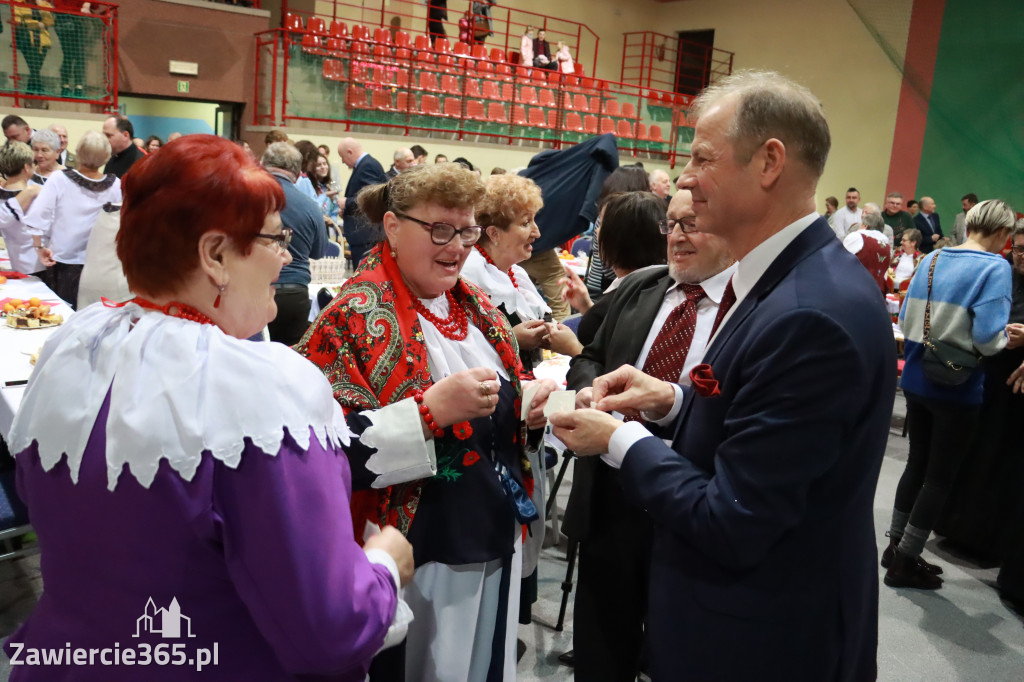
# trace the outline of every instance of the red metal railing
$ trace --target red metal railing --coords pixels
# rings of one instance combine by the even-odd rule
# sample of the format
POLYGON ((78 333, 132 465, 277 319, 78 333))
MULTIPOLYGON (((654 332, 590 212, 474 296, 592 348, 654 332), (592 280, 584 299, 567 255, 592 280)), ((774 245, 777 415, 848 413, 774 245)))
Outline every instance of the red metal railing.
POLYGON ((623 55, 620 77, 620 81, 650 88, 658 88, 692 95, 732 72, 734 53, 709 46, 653 32, 629 32, 623 34, 623 55))
POLYGON ((604 132, 615 132, 621 149, 642 156, 665 159, 674 166, 678 157, 688 155, 692 129, 685 113, 691 98, 665 90, 548 71, 484 57, 458 53, 444 40, 431 45, 425 36, 414 38, 404 32, 379 31, 375 36, 347 25, 344 38, 338 21, 333 30, 314 24, 314 30, 276 29, 257 34, 254 125, 285 125, 296 120, 344 124, 348 131, 354 127, 388 130, 398 134, 437 135, 460 140, 482 140, 511 144, 522 141, 558 148, 604 132))
MULTIPOLYGON (((560 40, 567 44, 576 63, 590 64, 588 73, 595 75, 599 38, 587 25, 551 16, 492 4, 489 8, 489 36, 480 42, 465 35, 467 22, 477 27, 487 23, 488 16, 469 12, 461 15, 453 10, 446 11, 448 19, 436 21, 439 29, 452 44, 460 40, 470 45, 479 44, 502 49, 513 64, 519 54, 522 36, 528 27, 544 29, 553 56, 560 40)), ((328 28, 334 21, 366 26, 372 31, 378 27, 389 27, 397 18, 398 24, 394 31, 403 30, 412 34, 433 35, 428 26, 427 14, 430 9, 430 0, 393 0, 381 4, 379 8, 368 8, 363 5, 336 0, 330 6, 330 12, 312 13, 291 8, 287 0, 282 1, 282 28, 290 29, 289 21, 299 18, 308 30, 310 17, 323 21, 328 28)), ((317 6, 327 6, 326 2, 317 6)))
POLYGON ((5 29, 0 39, 0 55, 7 54, 11 56, 10 68, 3 68, 0 56, 0 70, 7 72, 8 77, 0 81, 0 96, 13 97, 15 107, 24 106, 26 100, 40 100, 78 102, 100 105, 107 112, 117 111, 118 75, 118 9, 115 4, 91 1, 89 12, 58 10, 48 6, 0 0, 0 17, 5 29), (60 46, 60 60, 55 53, 54 46, 60 46))

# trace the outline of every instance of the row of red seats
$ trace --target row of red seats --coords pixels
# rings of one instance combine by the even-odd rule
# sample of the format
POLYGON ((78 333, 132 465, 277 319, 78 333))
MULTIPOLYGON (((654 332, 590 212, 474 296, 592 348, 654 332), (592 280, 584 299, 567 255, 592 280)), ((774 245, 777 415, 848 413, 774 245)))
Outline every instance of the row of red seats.
MULTIPOLYGON (((467 120, 506 125, 527 126, 552 130, 558 128, 558 110, 536 107, 528 108, 517 103, 511 106, 511 114, 503 103, 494 101, 485 103, 479 100, 467 99, 463 110, 463 100, 452 97, 444 98, 443 103, 437 94, 422 94, 419 98, 418 106, 409 106, 415 103, 414 93, 399 91, 395 99, 387 89, 374 89, 352 88, 349 92, 349 107, 357 109, 373 109, 383 112, 414 113, 429 117, 467 120)), ((659 143, 665 142, 660 126, 652 125, 649 130, 644 123, 600 117, 569 111, 565 115, 562 127, 564 131, 589 135, 611 133, 622 139, 634 139, 659 143)))

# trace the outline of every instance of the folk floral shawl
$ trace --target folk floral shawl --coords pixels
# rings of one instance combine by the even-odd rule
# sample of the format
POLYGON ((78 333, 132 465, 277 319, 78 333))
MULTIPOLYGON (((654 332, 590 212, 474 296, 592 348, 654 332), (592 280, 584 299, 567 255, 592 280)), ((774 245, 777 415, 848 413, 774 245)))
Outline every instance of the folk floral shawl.
MULTIPOLYGON (((432 385, 424 337, 411 293, 401 277, 397 264, 387 248, 380 244, 370 251, 352 279, 345 283, 338 295, 323 311, 295 349, 321 368, 331 384, 335 398, 347 412, 374 409, 412 397, 417 390, 424 391, 432 385)), ((475 286, 459 279, 452 291, 455 302, 463 307, 470 322, 480 330, 495 349, 513 383, 516 394, 515 414, 519 414, 522 368, 515 339, 505 318, 475 286)), ((425 480, 417 480, 386 488, 354 491, 352 496, 353 520, 359 538, 366 519, 382 525, 393 525, 406 534, 415 515, 425 480)), ((524 448, 525 439, 522 433, 517 438, 526 486, 532 490, 532 477, 524 448)), ((450 426, 442 438, 454 438, 450 426)))

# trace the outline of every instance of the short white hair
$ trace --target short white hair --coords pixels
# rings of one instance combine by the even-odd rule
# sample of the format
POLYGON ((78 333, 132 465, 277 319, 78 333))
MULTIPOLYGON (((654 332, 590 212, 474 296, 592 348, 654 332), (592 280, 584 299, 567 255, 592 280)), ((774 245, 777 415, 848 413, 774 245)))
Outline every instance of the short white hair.
POLYGON ((108 162, 112 153, 112 148, 106 136, 98 131, 88 130, 79 141, 76 148, 77 163, 82 167, 93 169, 98 169, 108 162))

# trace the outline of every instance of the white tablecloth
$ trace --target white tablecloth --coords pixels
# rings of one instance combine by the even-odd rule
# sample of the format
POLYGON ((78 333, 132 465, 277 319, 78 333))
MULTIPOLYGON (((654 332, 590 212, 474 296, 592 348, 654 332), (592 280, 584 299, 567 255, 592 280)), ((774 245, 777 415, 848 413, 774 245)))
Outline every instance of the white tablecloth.
MULTIPOLYGON (((0 323, 0 436, 6 438, 25 390, 24 384, 8 386, 7 383, 27 381, 34 367, 30 364, 30 355, 39 349, 58 327, 30 329, 15 329, 8 326, 3 319, 0 323)), ((12 298, 26 300, 36 297, 45 302, 53 302, 52 311, 63 316, 66 321, 74 311, 37 278, 30 277, 25 279, 10 279, 0 286, 0 299, 12 298)))

